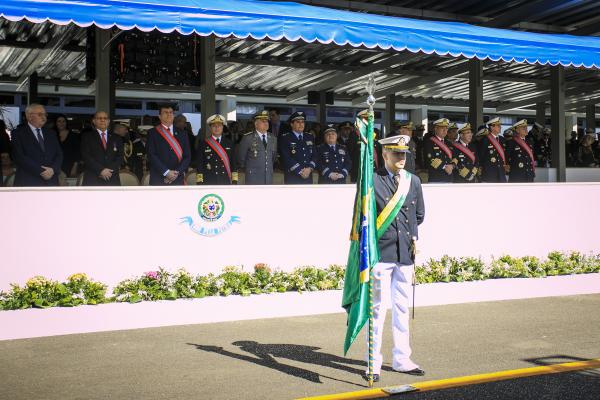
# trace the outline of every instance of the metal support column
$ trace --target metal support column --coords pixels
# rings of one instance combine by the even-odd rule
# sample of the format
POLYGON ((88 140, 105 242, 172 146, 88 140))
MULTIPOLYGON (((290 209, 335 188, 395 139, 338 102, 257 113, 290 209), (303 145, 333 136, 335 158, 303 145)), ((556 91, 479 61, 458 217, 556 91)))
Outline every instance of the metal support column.
POLYGON ((473 59, 469 61, 469 121, 474 131, 476 131, 477 127, 483 124, 483 66, 481 60, 473 59))
POLYGON ((393 135, 394 124, 396 111, 395 100, 395 94, 390 94, 386 96, 385 121, 385 131, 383 137, 387 137, 393 135))
POLYGON ((112 120, 115 116, 115 83, 110 71, 110 62, 111 64, 110 53, 111 45, 108 44, 112 36, 111 30, 95 28, 95 92, 95 105, 96 111, 105 111, 112 120))
POLYGON ((565 76, 564 67, 558 65, 551 68, 551 131, 552 153, 552 167, 556 168, 557 182, 566 182, 566 152, 565 129, 565 76))
POLYGON ((28 78, 28 93, 27 91, 28 99, 28 104, 37 103, 38 101, 38 76, 37 72, 33 72, 28 78))
POLYGON ((215 71, 215 36, 200 37, 201 60, 200 63, 201 85, 201 122, 203 137, 205 137, 209 135, 208 127, 205 122, 207 118, 216 113, 215 71))
POLYGON ((586 128, 596 129, 596 120, 595 116, 596 112, 596 105, 594 104, 588 104, 586 107, 586 128))
POLYGON ((545 102, 541 102, 536 104, 536 122, 537 122, 545 126, 546 112, 546 106, 545 102))
POLYGON ((327 91, 323 90, 319 92, 319 103, 317 104, 316 113, 317 121, 321 126, 321 128, 322 132, 325 128, 327 123, 326 102, 326 92, 327 91))

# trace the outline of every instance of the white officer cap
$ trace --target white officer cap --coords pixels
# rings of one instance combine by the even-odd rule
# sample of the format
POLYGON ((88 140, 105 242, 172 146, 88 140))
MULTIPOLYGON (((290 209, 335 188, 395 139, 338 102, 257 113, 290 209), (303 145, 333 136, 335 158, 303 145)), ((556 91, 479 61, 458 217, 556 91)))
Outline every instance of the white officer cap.
POLYGON ((495 118, 490 119, 487 124, 488 126, 495 125, 501 125, 500 119, 499 117, 495 117, 495 118))
POLYGON ((226 126, 227 124, 225 117, 219 114, 217 114, 210 116, 207 120, 207 125, 215 124, 218 123, 222 124, 226 126))
POLYGON ((450 125, 450 121, 446 118, 441 118, 433 122, 433 125, 436 126, 448 127, 450 125))
POLYGON ((410 153, 408 144, 410 141, 410 136, 406 135, 397 135, 378 140, 384 149, 396 152, 410 153))

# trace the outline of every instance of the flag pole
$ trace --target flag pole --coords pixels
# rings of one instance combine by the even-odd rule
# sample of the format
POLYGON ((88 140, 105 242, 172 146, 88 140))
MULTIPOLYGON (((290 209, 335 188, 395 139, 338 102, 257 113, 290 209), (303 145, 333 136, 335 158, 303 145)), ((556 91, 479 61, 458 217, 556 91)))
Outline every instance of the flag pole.
MULTIPOLYGON (((373 302, 373 269, 370 265, 369 270, 369 301, 368 305, 369 313, 368 354, 368 384, 369 388, 373 387, 374 380, 373 367, 373 355, 374 345, 373 341, 374 331, 373 302)), ((368 94, 367 103, 369 107, 368 122, 367 152, 371 152, 372 156, 370 159, 372 163, 376 155, 374 152, 373 134, 374 118, 374 105, 376 100, 374 96, 375 84, 374 75, 370 73, 366 88, 368 94)), ((372 164, 368 166, 367 173, 373 173, 373 166, 372 164)))

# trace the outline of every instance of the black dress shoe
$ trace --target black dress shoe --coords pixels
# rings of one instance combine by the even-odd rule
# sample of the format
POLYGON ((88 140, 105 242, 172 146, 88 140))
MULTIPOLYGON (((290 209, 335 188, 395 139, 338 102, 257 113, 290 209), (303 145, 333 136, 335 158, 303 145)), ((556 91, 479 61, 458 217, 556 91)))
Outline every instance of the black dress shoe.
MULTIPOLYGON (((373 374, 373 382, 378 382, 380 379, 380 375, 378 374, 373 374)), ((368 382, 369 380, 369 378, 368 373, 364 372, 362 376, 363 379, 368 382)))
POLYGON ((425 371, 417 367, 418 368, 411 369, 413 370, 404 371, 394 370, 397 372, 415 376, 421 376, 425 375, 425 371))

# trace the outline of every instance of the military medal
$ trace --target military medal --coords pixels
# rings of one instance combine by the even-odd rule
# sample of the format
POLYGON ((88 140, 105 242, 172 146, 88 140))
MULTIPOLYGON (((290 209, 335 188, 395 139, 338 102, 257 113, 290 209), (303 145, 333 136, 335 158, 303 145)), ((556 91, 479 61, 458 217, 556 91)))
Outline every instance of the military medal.
POLYGON ((295 148, 294 150, 293 148, 291 151, 292 154, 295 154, 296 152, 295 148))
POLYGON ((206 167, 207 170, 211 170, 211 164, 207 164, 206 167))
POLYGON ((496 158, 494 157, 493 157, 489 160, 493 163, 497 162, 496 161, 496 158))
POLYGON ((519 163, 518 166, 519 168, 523 168, 524 164, 523 163, 519 163))

